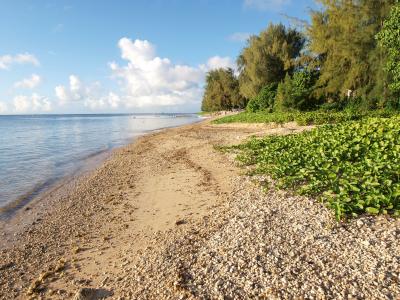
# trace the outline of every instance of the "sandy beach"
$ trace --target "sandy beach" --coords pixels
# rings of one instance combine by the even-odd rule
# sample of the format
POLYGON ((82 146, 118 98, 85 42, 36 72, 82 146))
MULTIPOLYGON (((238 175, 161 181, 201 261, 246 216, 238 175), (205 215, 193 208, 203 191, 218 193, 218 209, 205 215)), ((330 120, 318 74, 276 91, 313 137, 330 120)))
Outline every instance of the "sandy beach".
POLYGON ((315 200, 263 187, 268 178, 246 176, 244 169, 236 165, 231 155, 219 152, 214 146, 237 144, 253 135, 284 134, 311 129, 291 124, 277 128, 258 125, 213 125, 207 120, 200 123, 163 130, 140 137, 134 143, 118 149, 98 168, 55 188, 29 204, 11 219, 0 224, 0 299, 108 299, 289 299, 294 298, 317 299, 395 299, 400 297, 400 220, 383 216, 375 217, 364 216, 344 223, 337 223, 332 212, 315 200))

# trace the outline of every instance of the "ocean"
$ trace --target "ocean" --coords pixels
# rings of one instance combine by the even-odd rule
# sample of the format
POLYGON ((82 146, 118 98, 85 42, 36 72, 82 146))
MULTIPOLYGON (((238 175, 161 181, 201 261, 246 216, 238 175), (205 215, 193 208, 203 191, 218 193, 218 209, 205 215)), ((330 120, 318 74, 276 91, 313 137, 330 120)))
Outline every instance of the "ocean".
POLYGON ((134 140, 134 138, 150 131, 192 123, 198 121, 199 117, 193 114, 155 114, 115 115, 44 115, 0 116, 0 214, 10 207, 17 208, 26 204, 34 195, 38 194, 62 178, 74 174, 87 163, 88 159, 108 152, 112 149, 126 144, 134 140))

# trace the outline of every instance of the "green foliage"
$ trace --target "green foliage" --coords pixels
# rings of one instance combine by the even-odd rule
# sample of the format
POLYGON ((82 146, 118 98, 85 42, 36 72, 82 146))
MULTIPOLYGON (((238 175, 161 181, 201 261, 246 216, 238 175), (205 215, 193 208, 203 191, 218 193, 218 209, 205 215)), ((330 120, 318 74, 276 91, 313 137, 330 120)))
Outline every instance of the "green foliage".
POLYGON ((201 111, 209 111, 207 112, 222 110, 229 110, 235 108, 244 108, 246 103, 244 98, 240 96, 239 91, 239 84, 237 78, 236 78, 232 69, 219 69, 208 72, 206 79, 206 85, 202 103, 201 111))
POLYGON ((390 15, 384 23, 383 29, 378 33, 377 38, 381 46, 385 49, 388 54, 388 59, 386 67, 387 69, 393 77, 393 81, 390 85, 391 89, 396 92, 400 92, 400 3, 392 7, 390 15))
POLYGON ((355 98, 350 98, 345 101, 345 105, 344 109, 348 111, 353 111, 355 112, 360 111, 364 111, 373 110, 377 108, 377 103, 375 100, 371 99, 364 99, 360 97, 353 97, 355 98))
POLYGON ((318 93, 335 101, 344 96, 348 90, 354 91, 356 96, 366 99, 379 99, 383 102, 390 96, 387 88, 388 74, 382 70, 386 60, 384 52, 377 45, 375 36, 380 30, 384 20, 387 16, 395 0, 353 0, 343 1, 317 0, 322 4, 323 10, 312 12, 312 24, 308 29, 308 35, 310 42, 310 50, 319 58, 321 75, 317 83, 318 93))
POLYGON ((244 112, 234 115, 226 116, 213 121, 214 124, 237 123, 277 123, 281 124, 294 121, 296 113, 283 113, 277 112, 272 113, 258 112, 254 113, 244 112))
POLYGON ((305 36, 298 31, 280 24, 271 24, 262 32, 249 38, 246 45, 237 59, 239 73, 238 81, 231 70, 222 75, 216 71, 208 74, 202 109, 211 111, 245 107, 247 99, 251 99, 247 108, 248 112, 265 111, 278 111, 311 110, 319 106, 326 110, 339 108, 354 111, 376 109, 400 109, 400 5, 398 0, 348 0, 344 1, 318 0, 320 9, 311 12, 311 25, 306 28, 307 47, 305 47, 305 36), (274 100, 271 85, 279 86, 274 100))
POLYGON ((385 104, 386 109, 391 110, 395 110, 400 111, 400 96, 396 97, 393 97, 389 99, 388 100, 385 104))
POLYGON ((400 111, 400 97, 396 98, 394 95, 383 102, 379 101, 375 99, 367 99, 359 97, 346 97, 338 100, 334 102, 326 103, 321 104, 318 109, 325 111, 340 111, 344 110, 350 112, 356 113, 360 112, 364 112, 372 110, 389 110, 400 111))
POLYGON ((270 84, 262 88, 258 95, 250 100, 246 106, 246 110, 249 112, 255 112, 259 111, 272 112, 274 105, 276 94, 277 87, 276 84, 270 84))
POLYGON ((288 29, 282 24, 276 25, 270 24, 266 30, 262 32, 257 36, 253 36, 248 40, 248 44, 242 51, 237 61, 240 72, 239 80, 240 84, 240 92, 245 98, 250 99, 256 97, 259 92, 263 87, 273 83, 279 83, 285 76, 286 72, 291 73, 295 64, 295 60, 299 55, 303 47, 305 40, 301 33, 293 29, 288 29))
POLYGON ((287 74, 284 81, 279 84, 277 92, 275 109, 278 111, 303 110, 315 108, 318 103, 317 99, 314 97, 313 92, 314 87, 317 77, 317 75, 311 72, 304 70, 293 73, 295 74, 291 77, 287 74))
POLYGON ((273 123, 282 124, 290 122, 295 122, 299 125, 314 125, 331 124, 363 119, 369 117, 389 117, 398 115, 398 112, 386 110, 364 111, 352 111, 348 110, 344 111, 321 111, 299 112, 281 112, 267 113, 263 112, 253 113, 246 112, 235 115, 228 116, 217 119, 213 122, 216 124, 233 123, 273 123))
POLYGON ((299 134, 284 136, 271 136, 261 139, 254 139, 243 145, 232 147, 239 149, 238 159, 247 165, 253 165, 255 174, 268 174, 277 181, 278 187, 293 189, 304 195, 317 196, 334 210, 338 219, 347 216, 354 216, 364 213, 374 214, 381 213, 400 214, 400 117, 396 116, 388 119, 376 118, 371 118, 360 121, 347 122, 335 125, 326 125, 313 130, 299 134))

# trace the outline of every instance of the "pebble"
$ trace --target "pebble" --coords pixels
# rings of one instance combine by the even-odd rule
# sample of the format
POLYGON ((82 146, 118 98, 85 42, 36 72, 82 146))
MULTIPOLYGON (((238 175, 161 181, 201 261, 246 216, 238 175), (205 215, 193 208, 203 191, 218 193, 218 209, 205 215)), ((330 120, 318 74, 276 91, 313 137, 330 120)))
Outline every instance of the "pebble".
MULTIPOLYGON (((158 233, 152 244, 126 278, 130 282, 129 299, 162 299, 173 298, 182 299, 183 295, 189 295, 189 299, 347 299, 395 299, 400 298, 400 287, 398 280, 400 273, 400 263, 396 253, 400 253, 400 245, 395 234, 400 228, 400 220, 379 224, 370 220, 368 216, 349 221, 342 226, 336 222, 332 211, 312 199, 291 195, 285 192, 269 190, 266 194, 252 183, 255 179, 244 176, 234 179, 235 190, 227 202, 209 216, 196 223, 165 233, 158 233), (394 284, 388 284, 381 276, 393 270, 392 276, 394 284), (356 247, 359 242, 363 247, 356 247)), ((263 176, 258 180, 267 181, 263 176)), ((119 289, 118 281, 115 287, 119 289)))

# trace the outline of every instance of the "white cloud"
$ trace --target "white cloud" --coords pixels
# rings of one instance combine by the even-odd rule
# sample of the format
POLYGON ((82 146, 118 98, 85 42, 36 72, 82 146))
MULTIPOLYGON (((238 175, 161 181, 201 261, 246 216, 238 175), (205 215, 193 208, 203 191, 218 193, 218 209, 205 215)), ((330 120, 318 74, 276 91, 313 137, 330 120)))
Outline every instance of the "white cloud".
POLYGON ((69 98, 66 87, 64 86, 56 86, 55 89, 55 93, 57 98, 63 103, 67 102, 69 98))
POLYGON ((16 64, 31 64, 35 66, 39 66, 40 64, 38 59, 33 55, 28 53, 23 53, 25 54, 18 54, 14 56, 10 55, 6 55, 0 56, 0 69, 9 69, 11 65, 16 64))
POLYGON ((75 75, 71 75, 69 78, 70 85, 70 89, 72 93, 74 93, 79 96, 82 89, 82 84, 79 78, 75 75))
POLYGON ((137 40, 133 41, 127 38, 121 38, 118 44, 121 51, 121 57, 127 61, 126 66, 120 66, 113 62, 109 64, 114 78, 117 79, 122 87, 124 95, 121 100, 127 107, 171 106, 199 101, 202 92, 200 86, 205 72, 200 67, 196 68, 186 65, 174 64, 167 58, 163 58, 156 56, 156 51, 154 45, 145 40, 137 40))
POLYGON ((110 107, 114 108, 118 108, 120 104, 121 100, 119 96, 111 92, 110 92, 108 96, 108 103, 110 106, 110 107))
POLYGON ((60 101, 61 104, 65 104, 67 102, 73 101, 77 101, 81 100, 89 94, 89 88, 83 86, 82 82, 81 81, 78 76, 74 75, 70 75, 69 78, 69 87, 68 87, 61 85, 55 87, 55 92, 56 96, 60 101))
POLYGON ((291 3, 291 0, 244 0, 244 6, 247 7, 252 8, 263 11, 272 10, 276 10, 274 11, 281 9, 282 7, 291 3))
POLYGON ((7 103, 1 102, 0 103, 0 114, 3 114, 7 112, 8 108, 6 104, 7 103))
POLYGON ((119 107, 121 102, 121 101, 120 97, 116 94, 111 92, 107 95, 102 97, 89 97, 84 100, 84 107, 88 107, 92 110, 103 110, 108 108, 115 109, 119 107))
MULTIPOLYGON (((155 55, 156 54, 155 47, 151 43, 146 40, 138 40, 138 39, 133 42, 127 38, 121 38, 118 45, 121 50, 121 54, 122 58, 131 62, 135 62, 135 64, 140 65, 146 64, 147 62, 151 61, 156 58, 155 55)), ((161 60, 160 57, 156 59, 161 60)), ((169 60, 163 59, 167 62, 169 60)))
POLYGON ((69 85, 67 86, 60 85, 55 87, 55 92, 56 96, 59 100, 59 105, 64 105, 71 102, 78 102, 80 101, 84 104, 82 105, 89 108, 92 110, 101 110, 109 108, 114 109, 119 107, 121 100, 118 95, 111 92, 107 94, 102 88, 99 82, 94 82, 88 85, 84 84, 78 76, 74 75, 69 75, 69 85))
POLYGON ((198 109, 203 93, 203 86, 206 73, 213 69, 230 67, 236 69, 235 64, 230 57, 213 56, 204 64, 194 67, 182 64, 173 64, 170 59, 157 56, 155 46, 146 40, 131 40, 127 38, 121 38, 118 43, 121 53, 121 58, 127 63, 121 64, 114 62, 109 63, 112 78, 119 84, 120 89, 118 93, 107 91, 97 82, 88 84, 80 80, 77 75, 69 75, 69 83, 65 85, 59 85, 55 87, 55 94, 62 106, 72 102, 79 102, 84 106, 92 110, 103 110, 128 108, 136 108, 140 110, 157 109, 163 109, 168 106, 179 110, 178 106, 189 108, 198 109))
MULTIPOLYGON (((113 61, 109 65, 113 76, 118 82, 122 88, 123 96, 119 97, 118 103, 122 103, 128 107, 139 107, 137 108, 149 107, 174 106, 188 104, 196 104, 200 103, 205 73, 212 69, 223 67, 234 67, 235 65, 229 57, 222 57, 216 56, 209 59, 206 64, 195 67, 179 64, 175 64, 168 59, 157 56, 155 46, 146 40, 131 40, 127 38, 121 38, 118 44, 121 51, 121 57, 128 62, 125 66, 120 66, 113 61)), ((116 99, 113 96, 108 98, 116 99)))
POLYGON ((13 101, 14 109, 16 113, 37 112, 47 112, 51 111, 52 108, 51 103, 48 98, 41 96, 36 93, 34 93, 30 96, 22 95, 18 95, 14 97, 13 101))
POLYGON ((41 96, 35 93, 31 95, 31 98, 33 111, 40 111, 47 112, 51 111, 52 108, 51 103, 48 98, 41 96))
POLYGON ((14 98, 13 102, 14 104, 14 108, 16 112, 27 112, 31 107, 30 99, 27 96, 19 95, 15 97, 14 98))
POLYGON ((23 88, 32 89, 38 86, 41 82, 41 78, 40 76, 36 74, 32 74, 30 78, 26 78, 22 80, 15 83, 14 86, 16 88, 23 88))
POLYGON ((237 32, 232 34, 227 38, 231 41, 236 42, 245 42, 250 38, 251 34, 246 32, 237 32))
MULTIPOLYGON (((222 68, 229 68, 236 69, 236 65, 230 57, 225 57, 215 56, 208 59, 205 69, 205 71, 222 68)), ((204 70, 204 66, 202 66, 203 68, 204 70)))

